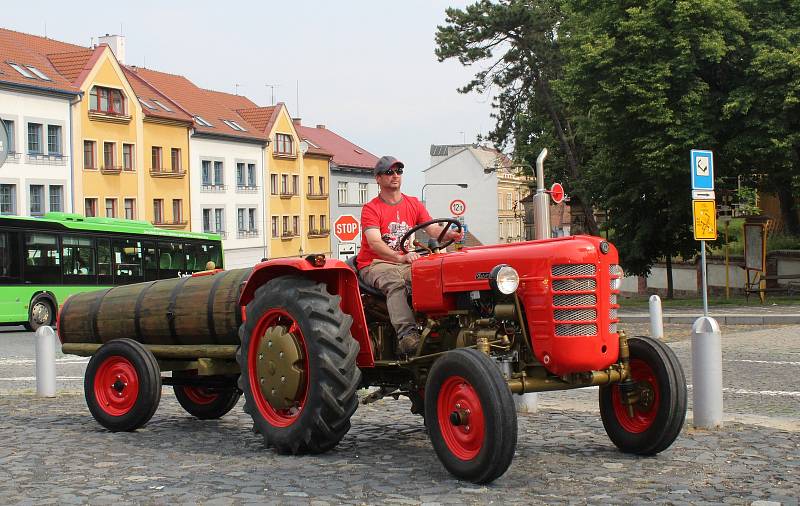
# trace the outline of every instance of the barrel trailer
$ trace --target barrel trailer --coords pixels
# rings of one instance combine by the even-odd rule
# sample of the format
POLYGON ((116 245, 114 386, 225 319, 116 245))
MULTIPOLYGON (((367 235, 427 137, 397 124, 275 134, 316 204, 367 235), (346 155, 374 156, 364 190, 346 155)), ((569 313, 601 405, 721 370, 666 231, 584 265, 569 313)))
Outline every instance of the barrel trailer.
MULTIPOLYGON (((615 247, 599 237, 577 236, 444 251, 445 244, 407 245, 407 239, 432 221, 410 229, 401 244, 423 254, 412 266, 412 302, 422 330, 420 348, 414 357, 397 357, 395 337, 382 293, 360 282, 352 260, 347 263, 321 255, 269 260, 248 269, 206 271, 187 277, 129 285, 71 296, 61 307, 57 329, 64 353, 91 357, 84 378, 85 399, 92 416, 110 431, 133 431, 147 423, 157 409, 163 385, 172 385, 179 404, 198 419, 217 419, 231 410, 243 393, 245 409, 267 445, 282 454, 318 454, 334 448, 350 429, 350 420, 359 403, 358 389, 370 387, 374 390, 360 400, 365 403, 388 397, 408 396, 412 412, 422 415, 435 452, 446 469, 458 478, 476 483, 489 483, 508 470, 518 441, 514 394, 599 386, 599 406, 603 425, 612 442, 625 453, 653 455, 669 447, 681 430, 686 414, 687 392, 682 366, 668 345, 647 337, 627 337, 618 328, 618 299, 622 276, 615 247)), ((432 222, 460 226, 454 219, 439 219, 432 222)))

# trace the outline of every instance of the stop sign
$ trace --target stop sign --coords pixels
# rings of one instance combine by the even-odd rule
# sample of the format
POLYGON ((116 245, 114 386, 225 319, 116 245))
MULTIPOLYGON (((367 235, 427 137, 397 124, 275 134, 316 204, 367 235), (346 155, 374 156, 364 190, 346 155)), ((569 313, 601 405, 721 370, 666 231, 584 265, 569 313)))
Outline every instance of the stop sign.
POLYGON ((333 231, 335 236, 342 242, 346 242, 353 241, 359 233, 360 229, 359 223, 353 215, 343 215, 338 217, 334 223, 334 227, 333 231))

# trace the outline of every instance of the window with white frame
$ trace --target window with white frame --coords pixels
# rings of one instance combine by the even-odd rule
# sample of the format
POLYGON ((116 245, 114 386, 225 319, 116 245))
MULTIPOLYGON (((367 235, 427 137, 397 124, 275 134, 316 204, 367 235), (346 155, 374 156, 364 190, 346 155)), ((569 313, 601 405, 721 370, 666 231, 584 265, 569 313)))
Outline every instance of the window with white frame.
POLYGON ((237 187, 245 187, 246 185, 245 163, 241 162, 236 162, 236 175, 237 187))
POLYGON ((48 125, 47 132, 48 130, 48 154, 53 155, 62 155, 62 127, 58 125, 48 125))
POLYGON ((225 232, 225 228, 224 223, 225 223, 224 216, 224 208, 214 208, 214 232, 224 236, 225 232))
POLYGON ((220 187, 224 186, 224 169, 222 161, 214 161, 214 185, 220 187))
POLYGON ((340 204, 348 204, 348 183, 345 181, 341 181, 337 183, 338 200, 340 204))
POLYGON ((159 224, 164 223, 164 210, 163 199, 153 199, 153 215, 154 217, 153 222, 159 224))
POLYGON ((126 100, 124 95, 121 90, 96 86, 90 90, 90 111, 116 115, 124 115, 126 111, 126 100))
POLYGON ((329 232, 328 227, 327 219, 326 215, 320 215, 320 231, 323 233, 329 232))
POLYGON ((209 208, 202 209, 202 213, 203 233, 212 233, 212 210, 213 209, 209 208))
POLYGON ((273 238, 275 238, 279 237, 279 220, 278 216, 272 216, 271 219, 271 234, 273 238))
POLYGON ((28 154, 42 154, 42 123, 34 123, 28 122, 28 154))
POLYGON ((281 155, 293 155, 293 140, 291 135, 279 133, 276 133, 276 137, 275 141, 274 152, 281 155))
POLYGON ((212 182, 211 160, 201 160, 201 177, 203 186, 211 186, 212 182))
POLYGON ((299 193, 299 184, 300 186, 299 179, 299 175, 292 175, 292 194, 294 195, 298 195, 299 193))
POLYGON ((288 175, 286 174, 281 174, 281 194, 286 195, 290 194, 289 193, 288 182, 288 175))
POLYGON ((85 209, 84 209, 86 217, 93 217, 97 216, 97 198, 85 198, 85 209))
POLYGON ((291 232, 289 228, 289 216, 282 216, 282 236, 284 237, 291 236, 291 232))
POLYGON ((298 236, 300 233, 300 217, 296 215, 292 217, 292 229, 293 235, 298 236))
POLYGON ((247 186, 254 188, 258 186, 257 179, 256 164, 252 163, 247 163, 247 186))
POLYGON ((271 194, 275 195, 279 193, 278 182, 278 175, 276 174, 270 174, 270 190, 271 194))
POLYGON ((135 199, 131 198, 124 198, 124 205, 125 219, 131 220, 136 219, 136 210, 135 199))
POLYGON ((173 222, 178 224, 183 222, 183 212, 182 199, 172 199, 173 217, 173 222))
POLYGON ((29 210, 31 216, 39 216, 44 214, 44 185, 36 184, 29 185, 30 203, 29 210))
POLYGON ((117 212, 117 199, 113 198, 105 198, 105 216, 111 218, 116 218, 117 212))
POLYGON ((123 152, 123 162, 122 169, 128 171, 133 171, 133 162, 134 158, 133 149, 133 144, 122 144, 123 152))
POLYGON ((319 176, 318 180, 319 184, 319 194, 323 196, 326 192, 325 177, 323 176, 319 176))
POLYGON ((63 203, 63 185, 49 185, 49 211, 54 212, 64 212, 63 203))
POLYGON ((318 232, 318 231, 315 226, 316 222, 315 217, 315 215, 309 215, 308 218, 308 229, 310 234, 313 234, 318 232))
POLYGON ((2 120, 6 127, 6 131, 8 132, 8 144, 7 149, 11 155, 16 152, 15 135, 15 122, 12 120, 2 120))
POLYGON ((363 204, 367 203, 368 197, 368 184, 366 183, 359 183, 359 204, 363 204))

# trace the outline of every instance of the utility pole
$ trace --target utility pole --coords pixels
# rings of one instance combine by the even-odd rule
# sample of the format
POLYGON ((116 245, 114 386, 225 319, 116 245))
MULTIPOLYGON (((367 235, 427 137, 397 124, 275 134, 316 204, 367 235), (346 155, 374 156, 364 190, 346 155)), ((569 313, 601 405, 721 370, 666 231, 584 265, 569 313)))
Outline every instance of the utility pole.
POLYGON ((279 87, 279 85, 275 84, 265 84, 265 88, 266 87, 270 89, 270 105, 274 105, 275 103, 275 96, 274 98, 275 92, 275 88, 279 87))

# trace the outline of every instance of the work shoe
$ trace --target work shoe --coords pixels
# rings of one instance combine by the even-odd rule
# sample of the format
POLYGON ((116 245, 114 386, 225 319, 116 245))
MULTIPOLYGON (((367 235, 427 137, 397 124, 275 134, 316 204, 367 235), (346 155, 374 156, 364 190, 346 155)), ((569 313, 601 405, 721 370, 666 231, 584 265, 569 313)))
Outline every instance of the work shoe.
POLYGON ((411 356, 415 355, 419 347, 420 341, 420 333, 413 331, 405 335, 398 343, 398 355, 402 358, 408 358, 411 356))

